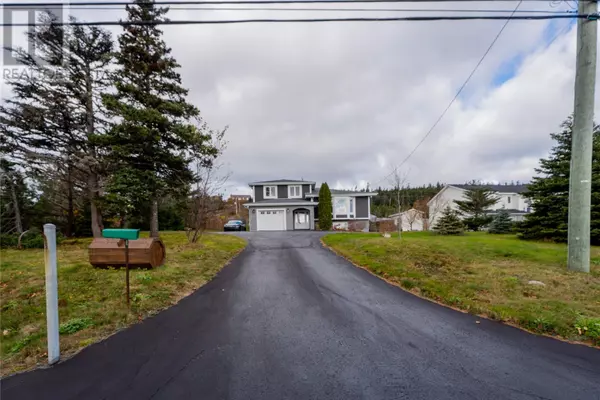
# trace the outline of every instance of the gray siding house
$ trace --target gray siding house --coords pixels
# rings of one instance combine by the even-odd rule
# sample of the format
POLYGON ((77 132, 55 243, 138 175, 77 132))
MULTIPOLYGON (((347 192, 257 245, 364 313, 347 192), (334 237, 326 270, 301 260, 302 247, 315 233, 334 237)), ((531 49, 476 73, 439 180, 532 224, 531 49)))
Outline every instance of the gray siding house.
MULTIPOLYGON (((251 231, 314 230, 318 220, 319 196, 319 189, 313 181, 278 179, 279 180, 251 182, 253 202, 244 204, 249 210, 249 225, 251 231)), ((370 199, 375 193, 340 190, 331 190, 332 198, 333 228, 337 230, 358 230, 369 231, 370 199)))

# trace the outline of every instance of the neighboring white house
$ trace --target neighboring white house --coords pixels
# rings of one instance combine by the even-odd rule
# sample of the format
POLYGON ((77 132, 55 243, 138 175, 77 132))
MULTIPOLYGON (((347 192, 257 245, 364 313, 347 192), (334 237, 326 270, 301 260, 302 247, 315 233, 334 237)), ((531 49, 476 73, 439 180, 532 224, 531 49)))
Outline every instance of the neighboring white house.
POLYGON ((425 213, 413 208, 408 210, 398 214, 398 213, 390 215, 390 219, 392 217, 397 227, 399 220, 401 221, 402 231, 422 231, 427 229, 427 221, 425 217, 425 213))
POLYGON ((521 194, 527 190, 527 185, 472 185, 448 184, 428 202, 429 212, 429 226, 434 226, 445 208, 449 207, 454 210, 459 210, 454 200, 465 200, 464 195, 467 190, 477 188, 487 188, 494 191, 499 200, 490 210, 495 211, 505 208, 508 211, 513 221, 519 221, 523 219, 523 216, 531 211, 528 200, 521 194))

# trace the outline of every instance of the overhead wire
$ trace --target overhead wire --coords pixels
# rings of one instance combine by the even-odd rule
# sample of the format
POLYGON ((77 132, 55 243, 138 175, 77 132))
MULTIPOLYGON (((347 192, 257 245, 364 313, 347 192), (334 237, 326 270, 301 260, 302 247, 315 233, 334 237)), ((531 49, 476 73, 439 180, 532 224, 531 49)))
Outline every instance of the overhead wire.
MULTIPOLYGON (((515 0, 238 0, 158 0, 152 3, 159 6, 168 5, 207 5, 230 4, 329 4, 334 3, 338 4, 347 3, 351 3, 355 4, 362 3, 448 3, 475 2, 511 2, 515 0)), ((22 3, 18 2, 4 3, 3 7, 29 7, 36 8, 40 7, 69 6, 107 6, 132 5, 131 1, 91 1, 69 2, 30 2, 22 3)), ((549 0, 522 0, 528 2, 546 2, 549 0)))
POLYGON ((0 23, 1 27, 15 27, 46 26, 50 25, 57 26, 135 26, 178 25, 203 25, 226 24, 265 23, 312 23, 335 22, 401 22, 452 21, 481 20, 541 20, 564 19, 587 19, 593 17, 589 15, 573 14, 556 15, 553 14, 549 15, 531 15, 507 16, 488 15, 476 16, 418 16, 396 17, 367 17, 345 18, 313 18, 291 19, 250 19, 228 20, 174 20, 152 21, 53 21, 51 24, 35 22, 23 22, 19 23, 7 22, 0 23))
MULTIPOLYGON (((195 7, 171 7, 169 11, 241 11, 304 11, 317 12, 321 11, 330 12, 422 12, 432 13, 430 12, 453 13, 498 13, 509 14, 512 10, 488 9, 422 9, 400 8, 322 8, 266 7, 209 7, 197 6, 195 7)), ((93 10, 97 11, 106 10, 121 10, 124 8, 117 6, 89 7, 81 6, 74 6, 64 5, 68 10, 93 10)), ((519 10, 518 13, 525 14, 529 13, 534 14, 565 14, 572 13, 572 11, 546 10, 519 10)))
MULTIPOLYGON (((403 160, 400 164, 395 166, 393 171, 373 185, 375 186, 383 181, 388 179, 402 167, 413 155, 431 134, 463 91, 494 46, 508 25, 512 18, 508 18, 505 22, 488 47, 468 76, 449 103, 431 127, 407 156, 403 160)), ((514 16, 516 12, 523 2, 525 0, 520 0, 510 16, 514 16)))

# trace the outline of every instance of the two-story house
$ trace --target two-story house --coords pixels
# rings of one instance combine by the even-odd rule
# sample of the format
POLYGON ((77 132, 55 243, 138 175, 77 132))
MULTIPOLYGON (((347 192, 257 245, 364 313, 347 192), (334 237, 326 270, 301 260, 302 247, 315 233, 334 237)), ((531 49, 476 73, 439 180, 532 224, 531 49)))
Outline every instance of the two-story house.
POLYGON ((487 188, 493 191, 498 198, 498 202, 490 208, 490 214, 495 214, 498 210, 503 209, 508 211, 513 221, 518 221, 522 220, 524 215, 530 212, 530 205, 527 199, 521 195, 527 190, 527 185, 523 184, 515 185, 478 185, 448 184, 428 202, 429 214, 429 226, 433 228, 445 208, 449 207, 454 210, 458 210, 455 200, 465 200, 464 195, 467 190, 477 188, 487 188))
MULTIPOLYGON (((252 231, 314 230, 318 220, 319 200, 319 189, 313 181, 282 179, 276 180, 251 182, 253 202, 244 204, 249 210, 249 226, 252 231)), ((368 231, 371 199, 376 193, 370 193, 332 189, 332 207, 334 229, 347 229, 368 231)))

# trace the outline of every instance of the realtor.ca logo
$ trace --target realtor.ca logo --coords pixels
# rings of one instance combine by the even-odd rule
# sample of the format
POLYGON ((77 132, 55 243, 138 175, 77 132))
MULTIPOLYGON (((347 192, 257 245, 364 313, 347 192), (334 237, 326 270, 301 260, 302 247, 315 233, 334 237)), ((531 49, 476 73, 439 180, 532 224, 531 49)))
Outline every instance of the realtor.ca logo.
MULTIPOLYGON (((17 79, 28 73, 28 69, 26 64, 20 61, 24 57, 30 57, 35 61, 37 65, 47 65, 46 61, 39 57, 35 42, 29 38, 41 24, 47 23, 52 19, 58 23, 62 23, 64 14, 63 9, 64 3, 53 6, 40 8, 28 5, 26 1, 21 5, 16 5, 1 7, 3 25, 2 30, 2 79, 17 79)), ((59 60, 53 60, 53 62, 63 63, 65 58, 61 55, 59 60)))

